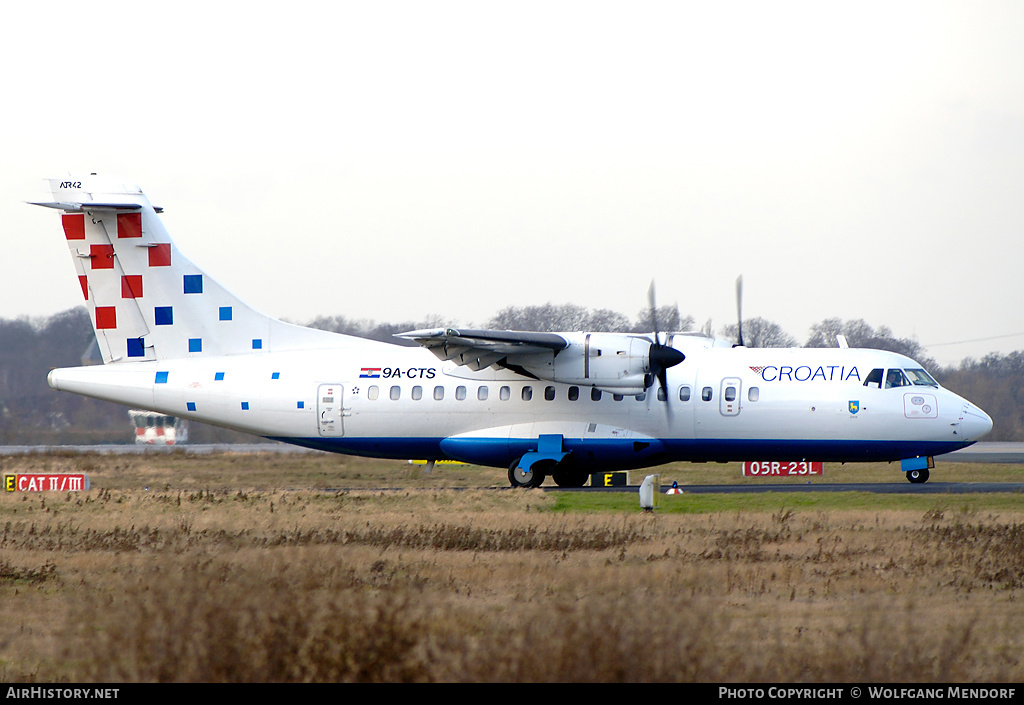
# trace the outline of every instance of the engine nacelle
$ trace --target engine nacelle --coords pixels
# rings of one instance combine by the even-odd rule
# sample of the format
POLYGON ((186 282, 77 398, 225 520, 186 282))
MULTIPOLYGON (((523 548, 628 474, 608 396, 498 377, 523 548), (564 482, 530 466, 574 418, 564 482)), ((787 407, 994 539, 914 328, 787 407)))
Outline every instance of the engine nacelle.
POLYGON ((650 360, 651 340, 634 335, 610 333, 563 333, 562 335, 569 343, 568 347, 560 351, 542 365, 524 364, 522 368, 541 379, 568 384, 593 387, 616 394, 635 395, 644 392, 649 385, 651 369, 650 360))

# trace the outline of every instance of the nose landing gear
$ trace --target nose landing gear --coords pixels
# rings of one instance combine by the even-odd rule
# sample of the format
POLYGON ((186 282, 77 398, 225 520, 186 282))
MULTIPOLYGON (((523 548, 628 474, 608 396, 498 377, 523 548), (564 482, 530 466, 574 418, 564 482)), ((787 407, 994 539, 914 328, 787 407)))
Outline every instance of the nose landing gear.
POLYGON ((908 481, 915 484, 927 482, 930 474, 929 470, 934 467, 934 458, 930 456, 922 457, 908 458, 901 460, 901 469, 905 472, 908 481))

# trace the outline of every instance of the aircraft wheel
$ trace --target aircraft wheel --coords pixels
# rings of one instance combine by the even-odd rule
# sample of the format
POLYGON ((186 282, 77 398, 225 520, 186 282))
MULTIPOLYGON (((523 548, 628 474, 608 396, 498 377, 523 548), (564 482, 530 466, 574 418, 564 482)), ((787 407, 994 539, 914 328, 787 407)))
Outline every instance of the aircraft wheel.
POLYGON ((534 488, 538 487, 543 483, 545 476, 540 463, 535 463, 531 467, 529 471, 523 471, 519 466, 519 461, 518 459, 511 464, 508 474, 508 477, 512 487, 529 488, 534 488))
POLYGON ((917 484, 926 482, 929 478, 930 473, 928 469, 922 469, 918 470, 912 470, 907 472, 906 475, 909 482, 917 484))
POLYGON ((589 475, 586 471, 580 470, 558 470, 552 473, 552 477, 555 483, 560 487, 570 488, 583 487, 585 484, 589 475))

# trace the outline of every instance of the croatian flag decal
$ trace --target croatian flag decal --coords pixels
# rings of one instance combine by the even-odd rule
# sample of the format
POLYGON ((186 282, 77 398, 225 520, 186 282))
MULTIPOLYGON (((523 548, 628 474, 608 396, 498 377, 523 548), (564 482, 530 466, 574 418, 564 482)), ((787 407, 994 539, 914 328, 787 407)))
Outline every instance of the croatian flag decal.
POLYGON ((360 378, 380 378, 381 368, 363 367, 360 371, 360 378))

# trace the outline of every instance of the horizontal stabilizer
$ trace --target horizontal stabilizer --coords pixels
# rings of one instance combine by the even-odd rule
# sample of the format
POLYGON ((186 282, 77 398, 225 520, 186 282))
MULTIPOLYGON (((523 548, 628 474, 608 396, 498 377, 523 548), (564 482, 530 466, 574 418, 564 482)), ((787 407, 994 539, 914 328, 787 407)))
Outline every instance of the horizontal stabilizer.
MULTIPOLYGON (((82 212, 86 209, 98 211, 107 210, 142 210, 139 204, 130 202, 120 203, 110 203, 90 202, 86 203, 66 202, 29 202, 29 204, 44 207, 63 210, 70 213, 82 212)), ((159 207, 152 207, 156 213, 160 213, 164 210, 159 207)))

